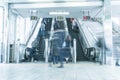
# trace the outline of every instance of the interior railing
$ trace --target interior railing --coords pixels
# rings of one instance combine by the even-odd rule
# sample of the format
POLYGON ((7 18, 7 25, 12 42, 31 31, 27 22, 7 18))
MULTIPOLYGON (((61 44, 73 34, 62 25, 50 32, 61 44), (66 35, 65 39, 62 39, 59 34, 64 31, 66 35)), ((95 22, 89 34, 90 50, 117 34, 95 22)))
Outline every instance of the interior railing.
MULTIPOLYGON (((77 24, 79 25, 79 30, 80 30, 80 36, 79 36, 79 39, 82 39, 80 40, 81 41, 82 47, 85 54, 85 55, 87 55, 87 57, 91 59, 91 57, 98 55, 100 52, 99 49, 97 49, 96 44, 98 40, 97 40, 96 35, 92 32, 92 30, 87 26, 85 24, 80 25, 80 23, 77 24), (95 49, 93 49, 93 52, 91 53, 88 52, 90 48, 91 49, 91 48, 95 48, 95 49), (97 52, 98 54, 95 53, 97 52), (98 53, 99 52, 99 53, 98 53), (89 54, 88 53, 89 53, 89 54), (89 55, 89 56, 88 56, 89 55)), ((80 22, 78 20, 77 21, 80 22)))
MULTIPOLYGON (((70 51, 72 56, 72 60, 75 64, 76 62, 76 51, 75 46, 76 48, 75 40, 74 38, 73 43, 74 43, 72 48, 72 45, 70 45, 70 51)), ((65 25, 65 30, 67 34, 65 35, 70 35, 68 29, 67 21, 66 20, 64 21, 65 25)))
POLYGON ((85 34, 85 32, 86 32, 88 31, 84 31, 82 27, 83 26, 85 25, 83 24, 81 25, 77 19, 77 23, 79 28, 80 35, 82 34, 83 35, 78 37, 80 38, 78 39, 84 39, 79 41, 83 41, 83 40, 85 41, 80 43, 83 43, 82 46, 84 50, 84 46, 86 48, 90 46, 90 44, 85 34))
POLYGON ((47 48, 46 46, 47 50, 46 48, 47 52, 46 50, 44 54, 45 56, 45 62, 48 63, 48 59, 50 54, 51 40, 53 35, 54 27, 54 19, 53 17, 52 22, 50 33, 50 36, 48 40, 47 41, 47 48))
POLYGON ((26 39, 25 44, 27 46, 31 38, 34 33, 35 30, 37 26, 40 21, 40 18, 38 18, 38 19, 34 25, 33 25, 31 30, 30 33, 26 39))

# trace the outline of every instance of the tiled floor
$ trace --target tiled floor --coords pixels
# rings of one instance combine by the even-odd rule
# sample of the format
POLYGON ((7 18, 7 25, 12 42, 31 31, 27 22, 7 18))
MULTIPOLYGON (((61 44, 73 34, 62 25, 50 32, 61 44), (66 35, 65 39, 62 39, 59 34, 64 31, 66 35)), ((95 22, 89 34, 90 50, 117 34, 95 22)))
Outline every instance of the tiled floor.
POLYGON ((111 66, 105 65, 99 65, 98 63, 86 62, 81 62, 74 64, 72 63, 64 64, 64 68, 57 68, 58 65, 55 65, 51 67, 48 66, 50 65, 43 63, 29 63, 13 64, 0 64, 0 80, 120 80, 120 67, 111 66))

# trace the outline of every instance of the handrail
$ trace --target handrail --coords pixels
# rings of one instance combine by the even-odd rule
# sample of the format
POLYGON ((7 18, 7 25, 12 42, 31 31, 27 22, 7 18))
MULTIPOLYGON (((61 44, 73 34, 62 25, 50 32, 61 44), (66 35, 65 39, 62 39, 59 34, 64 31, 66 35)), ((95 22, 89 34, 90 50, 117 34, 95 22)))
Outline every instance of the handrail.
POLYGON ((48 50, 46 54, 47 54, 48 57, 50 53, 50 45, 51 47, 50 40, 52 39, 54 27, 54 19, 53 17, 51 28, 50 32, 50 36, 48 40, 48 50))
POLYGON ((93 37, 95 41, 97 41, 97 37, 96 39, 95 35, 90 28, 86 25, 85 25, 88 29, 90 33, 93 37))
MULTIPOLYGON (((82 25, 85 25, 87 27, 87 29, 91 35, 90 36, 91 36, 91 39, 94 39, 95 41, 97 41, 97 38, 95 37, 95 34, 92 32, 92 30, 86 25, 85 24, 82 24, 82 25)), ((87 40, 88 42, 87 42, 89 44, 88 46, 90 46, 91 47, 91 45, 88 40, 87 40)), ((87 38, 86 38, 87 39, 87 38)))
POLYGON ((67 22, 66 20, 64 21, 65 25, 65 30, 67 33, 68 34, 69 34, 67 22))
POLYGON ((101 24, 102 25, 103 24, 102 19, 98 18, 91 18, 91 20, 95 22, 95 21, 101 24))
MULTIPOLYGON (((86 46, 87 46, 89 47, 84 47, 82 46, 84 50, 87 48, 91 47, 90 40, 89 42, 86 35, 88 35, 81 29, 83 28, 79 28, 81 32, 84 37, 82 37, 86 40, 85 43, 86 41, 86 46)), ((89 31, 91 30, 87 28, 88 31, 93 37, 90 38, 93 38, 94 37, 94 40, 97 40, 93 33, 91 32, 93 31, 89 31)), ((83 24, 85 23, 81 24, 82 26, 86 24, 83 24)), ((79 23, 78 25, 80 25, 79 23)), ((87 27, 88 27, 88 26, 87 25, 87 27)), ((93 47, 94 47, 94 46, 93 45, 93 47)))
MULTIPOLYGON (((90 60, 92 57, 90 55, 94 55, 95 59, 98 59, 100 52, 97 48, 97 47, 93 45, 94 46, 91 46, 90 42, 91 44, 90 40, 89 42, 87 36, 85 35, 91 34, 90 35, 92 36, 90 36, 92 40, 93 39, 97 41, 97 39, 94 34, 94 32, 93 34, 91 30, 88 26, 84 27, 87 29, 87 34, 86 34, 84 30, 81 30, 84 28, 79 27, 81 28, 79 28, 81 32, 84 37, 83 37, 85 41, 86 39, 85 43, 86 41, 86 46, 88 47, 84 47, 82 44, 82 46, 84 50, 85 53, 87 51, 85 50, 91 47, 93 47, 95 48, 94 53, 95 54, 91 54, 89 55, 87 52, 86 57, 88 57, 90 60), (88 32, 89 32, 89 33, 88 34, 88 32), (96 54, 96 52, 97 52, 97 53, 96 54), (99 54, 98 55, 98 53, 99 53, 99 54)), ((84 26, 85 26, 84 22, 83 24, 80 25, 84 26)), ((81 23, 78 24, 79 26, 80 24, 81 23)))
POLYGON ((94 33, 93 33, 91 29, 87 26, 88 29, 95 40, 97 40, 94 33))
MULTIPOLYGON (((74 56, 73 58, 74 55, 74 51, 73 53, 74 49, 71 44, 70 46, 70 52, 72 56, 73 62, 75 62, 74 60, 74 56)), ((66 20, 64 21, 65 25, 65 30, 67 34, 65 35, 69 35, 68 27, 67 22, 66 20)))
MULTIPOLYGON (((77 22, 79 29, 81 33, 80 34, 84 35, 82 37, 85 41, 85 45, 82 41, 81 44, 82 42, 82 47, 85 54, 86 52, 86 47, 87 49, 89 45, 90 48, 90 44, 87 38, 85 31, 83 31, 83 28, 79 27, 80 26, 84 26, 84 23, 82 24, 79 23, 79 25, 77 22)), ((78 19, 77 21, 79 22, 78 19)), ((80 37, 80 36, 79 35, 79 37, 80 37)))
POLYGON ((104 24, 103 23, 101 20, 95 19, 98 14, 102 11, 102 8, 101 8, 92 19, 94 21, 96 21, 100 23, 100 24, 104 24))
POLYGON ((53 35, 54 27, 54 18, 53 18, 51 27, 50 34, 50 38, 49 39, 51 40, 53 35))
POLYGON ((96 17, 102 10, 102 8, 101 8, 94 17, 96 17))
MULTIPOLYGON (((85 31, 81 30, 82 32, 83 33, 84 33, 83 35, 84 35, 86 39, 84 40, 88 40, 87 39, 86 37, 84 32, 85 31)), ((85 25, 83 24, 85 23, 81 24, 81 26, 85 25)), ((88 41, 87 42, 89 45, 88 41)), ((80 29, 82 28, 78 28, 80 29)))
POLYGON ((88 42, 89 44, 88 48, 92 47, 96 47, 96 45, 95 45, 97 41, 97 39, 93 33, 91 32, 89 27, 88 26, 89 30, 88 28, 89 34, 92 34, 90 35, 89 36, 91 41, 88 42))
MULTIPOLYGON (((89 35, 89 33, 88 32, 84 32, 85 38, 87 39, 85 39, 87 42, 87 47, 90 47, 91 43, 90 45, 90 42, 87 37, 89 36, 88 35, 90 36, 89 37, 91 37, 91 35, 89 35)), ((88 30, 87 27, 86 29, 88 30)), ((90 39, 91 39, 91 38, 88 38, 90 39)))
POLYGON ((29 41, 33 34, 35 30, 40 19, 39 17, 37 21, 35 24, 34 26, 33 24, 33 29, 32 27, 31 32, 26 41, 25 45, 27 46, 29 42, 29 41))
MULTIPOLYGON (((88 43, 86 44, 89 45, 90 47, 90 45, 87 38, 86 37, 85 33, 82 29, 82 28, 79 27, 80 26, 82 25, 80 23, 78 24, 79 20, 78 22, 78 18, 77 20, 76 18, 78 26, 79 28, 80 32, 84 33, 82 34, 84 37, 86 41, 84 41, 88 43)), ((83 23, 82 26, 84 25, 83 23)))

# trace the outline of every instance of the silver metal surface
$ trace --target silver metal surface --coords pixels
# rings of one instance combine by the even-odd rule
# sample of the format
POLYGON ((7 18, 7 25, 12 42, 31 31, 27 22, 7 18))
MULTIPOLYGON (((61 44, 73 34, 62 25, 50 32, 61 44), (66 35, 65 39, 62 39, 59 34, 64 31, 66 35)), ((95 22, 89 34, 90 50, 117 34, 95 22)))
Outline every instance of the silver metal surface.
MULTIPOLYGON (((113 44, 112 43, 112 27, 111 14, 111 4, 110 0, 104 0, 104 15, 103 22, 104 34, 104 38, 105 42, 104 46, 106 46, 109 50, 109 52, 104 49, 106 52, 105 54, 104 52, 104 61, 105 63, 107 59, 107 58, 112 57, 112 50, 113 52, 112 48, 113 44)), ((108 61, 107 62, 111 62, 109 61, 108 61)))

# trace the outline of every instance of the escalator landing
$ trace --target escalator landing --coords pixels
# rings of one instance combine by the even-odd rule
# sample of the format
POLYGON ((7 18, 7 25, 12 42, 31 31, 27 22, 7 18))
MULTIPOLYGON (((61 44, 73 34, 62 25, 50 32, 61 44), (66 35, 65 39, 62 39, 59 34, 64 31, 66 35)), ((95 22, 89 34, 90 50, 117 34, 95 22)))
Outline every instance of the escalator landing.
POLYGON ((0 72, 1 70, 0 76, 1 80, 119 80, 120 78, 119 73, 120 75, 120 71, 119 67, 112 66, 106 65, 102 65, 102 66, 97 63, 89 62, 79 62, 75 64, 73 63, 64 64, 64 68, 58 68, 55 66, 49 67, 49 65, 45 63, 28 63, 12 64, 0 64, 0 72))

